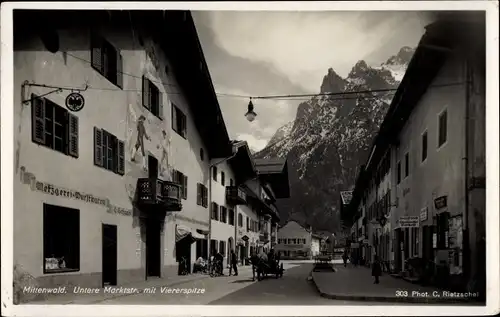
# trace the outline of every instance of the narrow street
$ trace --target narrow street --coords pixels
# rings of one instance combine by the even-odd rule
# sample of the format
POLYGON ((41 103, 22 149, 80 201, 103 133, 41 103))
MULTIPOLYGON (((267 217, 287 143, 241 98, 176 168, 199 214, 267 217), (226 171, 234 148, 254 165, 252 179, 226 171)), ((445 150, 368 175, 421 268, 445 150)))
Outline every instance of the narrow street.
POLYGON ((225 271, 226 276, 193 281, 172 287, 178 289, 205 289, 205 294, 163 294, 159 288, 155 294, 139 294, 106 300, 97 304, 116 305, 200 305, 208 304, 213 305, 362 305, 363 302, 338 301, 324 298, 320 296, 312 282, 307 280, 312 269, 313 263, 288 261, 283 264, 286 271, 283 278, 276 279, 272 276, 260 282, 252 281, 252 272, 245 267, 238 276, 227 276, 228 270, 225 271))

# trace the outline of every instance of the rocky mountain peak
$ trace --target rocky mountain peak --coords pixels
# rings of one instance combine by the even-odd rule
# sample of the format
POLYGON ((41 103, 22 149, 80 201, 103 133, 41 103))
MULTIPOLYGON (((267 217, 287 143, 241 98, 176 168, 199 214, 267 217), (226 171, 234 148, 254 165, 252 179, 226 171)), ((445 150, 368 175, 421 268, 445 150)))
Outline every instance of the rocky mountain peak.
POLYGON ((344 79, 336 73, 333 69, 334 68, 329 68, 328 71, 327 75, 324 76, 323 81, 320 88, 320 93, 326 93, 337 92, 342 91, 340 90, 344 88, 345 83, 344 79))
POLYGON ((392 97, 388 95, 353 95, 343 98, 323 94, 330 92, 348 92, 388 88, 397 88, 414 51, 408 47, 403 47, 384 64, 372 67, 362 60, 355 64, 347 78, 342 78, 331 67, 324 77, 320 90, 322 94, 315 96, 299 105, 295 120, 278 129, 266 148, 254 155, 258 158, 287 157, 289 164, 289 175, 291 191, 290 199, 278 201, 282 223, 291 218, 302 224, 308 223, 318 230, 337 230, 340 225, 339 219, 340 193, 353 187, 360 167, 366 161, 371 144, 388 109, 392 97))

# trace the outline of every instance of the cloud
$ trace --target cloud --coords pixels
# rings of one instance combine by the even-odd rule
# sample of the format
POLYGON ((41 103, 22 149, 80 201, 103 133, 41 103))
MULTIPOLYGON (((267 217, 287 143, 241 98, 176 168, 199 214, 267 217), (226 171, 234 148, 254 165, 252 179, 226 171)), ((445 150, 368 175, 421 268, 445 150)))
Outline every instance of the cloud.
POLYGON ((247 92, 237 89, 233 89, 220 85, 214 85, 214 87, 219 94, 218 99, 229 134, 231 139, 239 139, 247 141, 258 149, 262 149, 280 127, 294 119, 297 106, 297 102, 286 100, 263 100, 259 99, 253 100, 254 110, 257 114, 256 119, 252 122, 248 122, 244 115, 246 113, 249 99, 243 98, 225 96, 221 94, 227 94, 243 96, 247 96, 252 95, 247 92))
POLYGON ((354 64, 361 59, 376 63, 383 62, 375 58, 388 58, 389 56, 370 57, 373 53, 384 51, 387 42, 391 42, 391 55, 396 54, 400 47, 406 45, 415 46, 423 33, 426 20, 420 12, 327 12, 285 12, 213 11, 203 13, 205 22, 212 29, 217 45, 232 55, 266 64, 284 74, 291 82, 300 86, 311 92, 318 92, 323 77, 329 67, 333 67, 340 75, 346 76, 354 64))
POLYGON ((247 141, 248 144, 250 148, 253 152, 257 152, 261 150, 267 145, 268 141, 260 139, 257 138, 250 134, 248 134, 242 133, 244 134, 239 134, 237 137, 238 140, 242 140, 247 141))

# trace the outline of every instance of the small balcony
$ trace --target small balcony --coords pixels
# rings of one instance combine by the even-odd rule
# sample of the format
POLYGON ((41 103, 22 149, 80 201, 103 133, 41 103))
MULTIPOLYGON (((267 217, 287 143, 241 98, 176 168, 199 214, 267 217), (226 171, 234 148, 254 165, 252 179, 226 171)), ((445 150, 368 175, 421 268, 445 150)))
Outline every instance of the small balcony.
POLYGON ((137 190, 138 204, 154 208, 158 208, 164 211, 180 211, 182 210, 180 185, 172 182, 149 178, 140 178, 137 182, 137 190))
POLYGON ((247 196, 245 192, 240 188, 236 186, 226 186, 226 200, 228 204, 235 205, 239 205, 246 204, 247 202, 247 196))

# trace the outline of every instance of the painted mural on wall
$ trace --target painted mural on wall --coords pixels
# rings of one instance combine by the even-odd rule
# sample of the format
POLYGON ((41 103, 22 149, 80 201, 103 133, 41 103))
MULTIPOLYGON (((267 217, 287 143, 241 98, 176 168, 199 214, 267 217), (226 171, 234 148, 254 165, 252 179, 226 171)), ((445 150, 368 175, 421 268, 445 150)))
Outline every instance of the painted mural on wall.
MULTIPOLYGON (((172 180, 172 159, 170 125, 168 120, 160 120, 142 105, 142 99, 141 84, 140 80, 136 83, 138 91, 133 99, 135 102, 129 103, 128 108, 126 122, 127 127, 126 144, 127 154, 125 160, 126 161, 125 180, 127 194, 132 201, 134 199, 137 179, 149 177, 148 156, 152 156, 158 160, 158 169, 157 174, 159 179, 170 181, 172 180)), ((163 108, 165 113, 165 118, 169 118, 166 113, 169 108, 170 101, 162 86, 158 83, 162 81, 158 73, 160 69, 161 60, 158 57, 152 41, 146 41, 145 46, 146 52, 140 66, 144 70, 144 74, 149 80, 153 81, 163 95, 163 108)))

